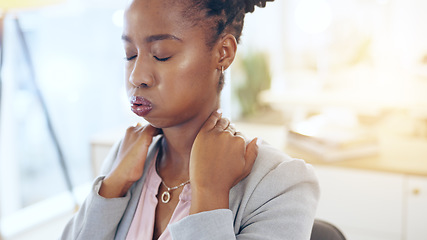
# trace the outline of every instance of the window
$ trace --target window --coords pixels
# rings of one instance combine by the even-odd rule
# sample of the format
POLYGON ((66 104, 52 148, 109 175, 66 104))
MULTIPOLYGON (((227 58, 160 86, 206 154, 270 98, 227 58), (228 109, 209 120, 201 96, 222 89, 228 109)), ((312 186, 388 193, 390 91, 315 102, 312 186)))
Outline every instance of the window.
MULTIPOLYGON (((121 39, 121 27, 115 25, 112 19, 115 12, 124 6, 108 6, 114 4, 102 4, 102 8, 91 6, 87 2, 81 0, 39 10, 20 12, 19 18, 30 52, 35 71, 36 81, 46 103, 50 118, 66 161, 72 182, 75 187, 92 181, 90 158, 90 140, 95 133, 129 125, 132 120, 131 115, 126 107, 126 101, 123 83, 123 53, 121 39)), ((3 235, 13 234, 20 229, 11 229, 10 224, 25 212, 37 212, 28 210, 43 205, 55 198, 63 202, 56 207, 51 204, 51 210, 56 211, 70 206, 69 202, 72 198, 65 194, 67 188, 52 138, 48 130, 47 119, 32 83, 30 70, 20 43, 14 19, 9 14, 5 21, 4 60, 2 75, 3 86, 1 99, 0 186, 0 229, 3 235)), ((30 218, 43 219, 42 215, 30 218)), ((44 213, 49 216, 54 213, 44 213)))

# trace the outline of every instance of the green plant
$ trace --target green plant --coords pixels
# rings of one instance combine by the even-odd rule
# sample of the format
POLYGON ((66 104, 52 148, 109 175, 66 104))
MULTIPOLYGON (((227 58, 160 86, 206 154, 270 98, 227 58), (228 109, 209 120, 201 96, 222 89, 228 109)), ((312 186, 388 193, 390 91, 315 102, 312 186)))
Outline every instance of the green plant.
POLYGON ((236 94, 240 104, 242 117, 246 117, 252 115, 260 106, 258 96, 261 91, 269 89, 271 84, 271 79, 267 57, 266 53, 260 52, 252 52, 245 56, 241 60, 241 65, 243 76, 243 80, 236 88, 236 94))

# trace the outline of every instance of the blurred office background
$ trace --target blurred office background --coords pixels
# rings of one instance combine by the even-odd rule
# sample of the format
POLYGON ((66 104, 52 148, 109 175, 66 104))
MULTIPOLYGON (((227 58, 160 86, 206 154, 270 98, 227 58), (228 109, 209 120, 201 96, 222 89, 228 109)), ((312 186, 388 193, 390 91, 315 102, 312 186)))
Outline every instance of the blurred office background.
MULTIPOLYGON (((319 178, 326 183, 334 182, 327 176, 354 177, 354 184, 363 177, 367 187, 374 182, 380 182, 378 191, 386 191, 386 195, 378 196, 368 191, 374 203, 392 202, 390 207, 398 206, 398 212, 389 217, 387 208, 375 213, 376 206, 367 207, 368 215, 340 216, 327 204, 320 204, 319 217, 332 221, 347 232, 349 239, 421 239, 418 215, 412 219, 410 211, 423 213, 427 211, 425 203, 414 209, 409 203, 423 201, 404 197, 410 186, 415 185, 413 193, 426 199, 427 177, 427 155, 424 149, 427 145, 427 20, 427 2, 421 0, 278 0, 247 16, 238 56, 228 73, 223 106, 229 116, 251 135, 261 136, 275 146, 296 157, 313 158, 312 164, 319 169, 319 178), (383 149, 365 156, 346 156, 331 163, 316 155, 319 151, 306 155, 304 149, 286 146, 289 131, 311 137, 307 132, 326 132, 336 125, 343 129, 368 129, 370 142, 374 137, 379 149, 383 146, 381 138, 396 139, 396 143, 385 143, 386 147, 404 149, 400 152, 384 156, 383 149), (415 159, 400 171, 402 165, 382 163, 391 155, 415 159), (377 222, 367 230, 360 223, 370 216, 383 214, 391 221, 377 222), (405 148, 411 148, 410 153, 402 152, 405 148), (353 218, 355 222, 348 222, 344 218, 353 218), (414 184, 410 177, 417 178, 414 184)), ((122 13, 127 1, 97 0, 67 0, 60 4, 8 14, 5 19, 2 82, 0 161, 0 234, 6 239, 56 239, 61 229, 74 211, 74 201, 81 203, 97 171, 97 145, 108 147, 124 133, 125 128, 139 120, 129 110, 124 88, 124 53, 121 40, 122 13), (34 93, 34 87, 28 80, 30 75, 15 27, 14 14, 19 17, 34 63, 36 78, 47 104, 52 122, 62 148, 75 191, 73 195, 67 192, 67 188, 41 106, 34 93)), ((364 196, 356 196, 349 201, 339 196, 332 196, 345 202, 347 209, 358 204, 364 196)), ((325 199, 330 194, 330 185, 325 187, 325 199)), ((338 189, 352 186, 333 186, 338 189)))

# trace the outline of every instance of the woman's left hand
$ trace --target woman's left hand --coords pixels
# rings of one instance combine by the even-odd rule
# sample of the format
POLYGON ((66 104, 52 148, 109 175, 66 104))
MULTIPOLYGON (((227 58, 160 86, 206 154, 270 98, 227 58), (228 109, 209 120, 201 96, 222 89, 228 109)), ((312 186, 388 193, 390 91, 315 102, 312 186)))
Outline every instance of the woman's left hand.
POLYGON ((204 124, 198 134, 193 144, 190 159, 190 178, 192 189, 192 204, 190 210, 190 214, 205 211, 229 207, 229 193, 230 189, 248 175, 251 171, 253 165, 258 153, 257 139, 253 139, 247 146, 243 136, 235 130, 228 119, 222 118, 220 113, 214 111, 204 124))

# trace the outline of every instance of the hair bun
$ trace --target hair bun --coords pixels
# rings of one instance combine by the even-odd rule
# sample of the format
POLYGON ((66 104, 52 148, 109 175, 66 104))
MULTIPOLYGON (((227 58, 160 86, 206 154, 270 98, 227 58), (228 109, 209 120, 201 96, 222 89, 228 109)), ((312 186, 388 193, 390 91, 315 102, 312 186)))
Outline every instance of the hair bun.
POLYGON ((244 0, 245 6, 245 13, 251 12, 251 13, 255 10, 255 6, 262 7, 263 9, 266 5, 266 2, 269 1, 271 2, 275 0, 244 0))

